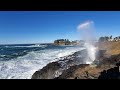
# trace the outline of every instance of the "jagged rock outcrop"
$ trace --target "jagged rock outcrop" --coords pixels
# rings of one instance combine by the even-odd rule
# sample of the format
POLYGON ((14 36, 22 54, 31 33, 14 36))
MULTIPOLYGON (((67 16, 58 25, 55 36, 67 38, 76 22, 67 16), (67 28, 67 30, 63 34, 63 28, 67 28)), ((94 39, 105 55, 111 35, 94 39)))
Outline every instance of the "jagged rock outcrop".
POLYGON ((97 60, 95 60, 100 62, 98 64, 94 63, 90 65, 88 64, 84 64, 84 59, 88 58, 87 57, 87 53, 86 50, 81 50, 83 51, 76 52, 72 55, 70 55, 58 61, 50 63, 41 69, 42 70, 37 71, 33 74, 32 79, 117 79, 115 78, 119 79, 120 77, 120 75, 118 69, 119 65, 118 63, 120 63, 120 54, 116 55, 113 55, 108 57, 102 53, 104 53, 104 51, 100 51, 102 56, 97 58, 97 60), (117 64, 117 67, 116 65, 117 64))
POLYGON ((56 70, 57 70, 61 67, 59 63, 55 62, 51 63, 50 63, 45 67, 44 67, 40 70, 35 72, 32 76, 32 79, 51 79, 55 78, 55 74, 56 70))
POLYGON ((97 78, 100 79, 120 79, 120 62, 116 64, 116 67, 108 69, 109 70, 104 70, 99 74, 101 75, 97 78))
MULTIPOLYGON (((73 79, 80 78, 77 74, 76 76, 76 72, 78 69, 82 69, 81 70, 86 68, 88 65, 89 64, 83 64, 79 65, 76 65, 71 67, 63 72, 57 79, 73 79)), ((82 76, 82 75, 81 74, 81 76, 82 76)))
POLYGON ((72 55, 70 55, 66 57, 61 58, 59 61, 53 62, 48 64, 44 67, 41 69, 37 71, 32 75, 32 79, 53 79, 57 77, 62 74, 63 71, 66 70, 72 66, 81 64, 85 63, 84 60, 85 58, 86 60, 87 52, 86 50, 81 50, 83 51, 76 52, 72 55), (85 55, 82 55, 83 54, 85 55))
POLYGON ((93 65, 95 64, 87 65, 86 64, 84 65, 85 64, 77 65, 73 66, 63 72, 57 79, 120 79, 120 66, 119 68, 120 64, 120 60, 119 62, 120 59, 118 58, 120 55, 117 55, 116 57, 115 55, 113 60, 113 56, 112 56, 109 58, 103 58, 100 63, 96 66, 93 65), (115 59, 119 60, 117 62, 115 61, 114 60, 115 59))

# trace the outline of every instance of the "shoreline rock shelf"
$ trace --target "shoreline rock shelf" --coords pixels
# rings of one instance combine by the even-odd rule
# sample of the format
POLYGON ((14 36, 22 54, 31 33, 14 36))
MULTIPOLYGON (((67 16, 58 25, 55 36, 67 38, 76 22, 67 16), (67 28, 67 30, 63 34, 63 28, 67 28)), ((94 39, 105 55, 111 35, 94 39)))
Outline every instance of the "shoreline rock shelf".
POLYGON ((85 60, 87 55, 84 54, 88 54, 86 52, 86 50, 82 50, 82 51, 75 52, 73 55, 69 55, 69 56, 63 58, 65 59, 54 62, 50 63, 44 67, 42 69, 37 71, 32 75, 32 79, 106 79, 115 78, 114 73, 115 73, 117 79, 118 79, 120 74, 117 72, 119 72, 119 67, 118 70, 118 71, 115 72, 111 72, 112 73, 113 73, 113 76, 112 76, 109 74, 104 72, 110 71, 108 72, 113 71, 109 69, 113 68, 113 69, 118 67, 118 66, 116 67, 116 64, 120 62, 120 55, 112 56, 108 58, 109 57, 101 57, 99 61, 100 63, 98 65, 94 66, 87 64, 85 64, 84 60, 84 58, 85 60), (84 56, 81 55, 83 54, 84 56))
POLYGON ((87 54, 87 51, 85 50, 80 51, 76 52, 73 54, 66 57, 63 57, 58 61, 50 63, 44 67, 40 70, 36 71, 32 76, 32 79, 120 79, 120 41, 116 42, 112 41, 107 41, 105 42, 100 42, 97 44, 98 48, 98 52, 95 60, 92 65, 91 63, 90 65, 85 63, 85 60, 89 58, 87 54))

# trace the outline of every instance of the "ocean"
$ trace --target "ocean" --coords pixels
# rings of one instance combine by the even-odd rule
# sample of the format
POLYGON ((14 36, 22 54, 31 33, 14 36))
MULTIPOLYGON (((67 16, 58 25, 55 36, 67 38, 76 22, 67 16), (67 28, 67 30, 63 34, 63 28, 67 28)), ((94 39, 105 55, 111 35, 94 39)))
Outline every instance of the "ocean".
POLYGON ((0 79, 30 79, 35 71, 41 69, 49 63, 52 62, 57 61, 62 57, 70 55, 76 52, 84 49, 83 47, 77 46, 55 46, 51 44, 13 44, 11 45, 0 45, 0 79))

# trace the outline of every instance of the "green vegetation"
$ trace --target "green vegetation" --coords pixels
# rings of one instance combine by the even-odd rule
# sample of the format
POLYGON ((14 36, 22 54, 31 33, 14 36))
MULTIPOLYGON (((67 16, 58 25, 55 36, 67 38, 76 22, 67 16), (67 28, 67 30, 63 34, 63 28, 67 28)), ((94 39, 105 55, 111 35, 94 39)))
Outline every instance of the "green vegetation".
POLYGON ((58 39, 54 41, 54 44, 57 45, 70 45, 70 41, 67 39, 58 39))
POLYGON ((77 45, 81 42, 79 40, 71 41, 68 39, 58 39, 54 41, 54 44, 57 45, 77 45))
POLYGON ((112 35, 111 36, 107 36, 101 37, 99 38, 99 42, 108 41, 120 41, 120 36, 116 37, 113 38, 112 35))

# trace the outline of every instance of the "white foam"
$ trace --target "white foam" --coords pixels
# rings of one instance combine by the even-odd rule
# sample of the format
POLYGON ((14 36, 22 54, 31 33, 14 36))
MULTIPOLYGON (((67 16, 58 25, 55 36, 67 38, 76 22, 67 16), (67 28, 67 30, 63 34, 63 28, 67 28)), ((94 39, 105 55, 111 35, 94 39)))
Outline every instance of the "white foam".
POLYGON ((18 59, 14 59, 7 61, 0 61, 0 78, 3 79, 30 79, 34 72, 42 68, 47 65, 47 64, 51 62, 56 61, 61 57, 66 56, 72 54, 77 51, 84 49, 85 48, 75 47, 68 47, 64 49, 49 49, 38 51, 34 51, 30 52, 26 55, 21 57, 16 58, 18 59))
POLYGON ((88 53, 88 58, 86 60, 86 64, 90 64, 94 61, 96 57, 96 53, 97 49, 96 47, 89 43, 85 43, 85 46, 88 53))
POLYGON ((43 47, 43 48, 48 46, 46 45, 38 45, 40 44, 36 45, 38 44, 34 45, 26 46, 10 46, 13 47, 31 47, 29 48, 34 47, 43 47))

